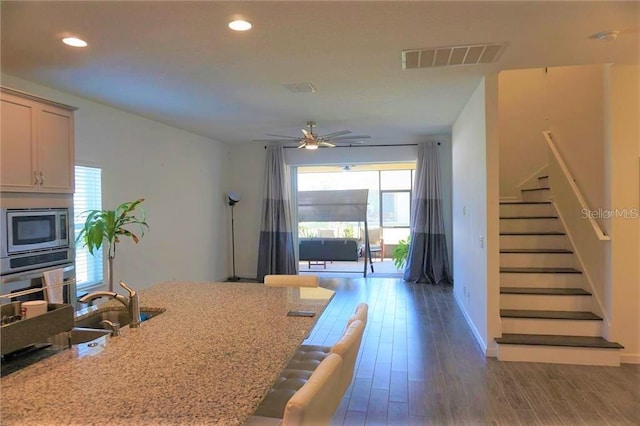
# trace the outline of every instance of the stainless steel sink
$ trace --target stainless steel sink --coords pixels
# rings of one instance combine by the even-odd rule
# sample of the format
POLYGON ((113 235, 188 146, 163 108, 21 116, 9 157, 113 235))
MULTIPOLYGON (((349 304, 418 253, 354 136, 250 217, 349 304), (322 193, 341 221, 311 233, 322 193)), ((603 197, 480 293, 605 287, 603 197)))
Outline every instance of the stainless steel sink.
MULTIPOLYGON (((121 328, 127 325, 131 322, 131 317, 128 311, 123 309, 114 308, 109 310, 98 310, 80 319, 76 319, 74 322, 74 327, 98 329, 105 329, 109 327, 100 323, 106 320, 119 324, 121 328)), ((141 321, 146 321, 164 312, 164 309, 141 309, 141 321)))
POLYGON ((67 348, 71 345, 80 345, 89 343, 100 338, 105 338, 101 342, 106 343, 107 338, 110 334, 110 330, 91 328, 81 328, 75 327, 67 332, 57 334, 48 338, 48 343, 54 348, 59 350, 67 348))
POLYGON ((110 330, 106 330, 91 328, 73 328, 69 333, 69 340, 71 345, 75 345, 89 342, 98 338, 110 335, 110 330))

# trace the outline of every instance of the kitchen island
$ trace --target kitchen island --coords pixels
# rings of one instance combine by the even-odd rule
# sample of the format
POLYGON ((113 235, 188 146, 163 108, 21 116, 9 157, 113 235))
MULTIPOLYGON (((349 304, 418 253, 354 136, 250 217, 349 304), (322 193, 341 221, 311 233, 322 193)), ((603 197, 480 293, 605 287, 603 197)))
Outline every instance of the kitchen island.
POLYGON ((271 288, 255 283, 201 283, 167 282, 139 291, 141 306, 167 309, 164 313, 143 323, 140 329, 122 328, 120 336, 100 339, 101 344, 87 351, 73 347, 5 377, 0 382, 2 390, 0 417, 3 425, 16 424, 42 425, 83 424, 204 424, 237 425, 244 424, 299 345, 305 338, 335 293, 321 288, 271 288), (286 316, 289 310, 310 310, 316 312, 316 318, 286 316))

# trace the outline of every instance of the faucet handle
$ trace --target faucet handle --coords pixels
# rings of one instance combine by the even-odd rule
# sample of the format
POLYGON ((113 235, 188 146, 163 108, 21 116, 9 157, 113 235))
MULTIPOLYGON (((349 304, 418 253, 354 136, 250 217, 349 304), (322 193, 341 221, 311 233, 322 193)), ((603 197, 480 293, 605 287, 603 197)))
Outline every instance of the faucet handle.
POLYGON ((111 335, 114 336, 119 336, 120 332, 120 324, 117 322, 113 322, 109 320, 102 320, 99 325, 104 325, 108 326, 111 330, 111 335))
POLYGON ((136 291, 130 288, 124 281, 120 281, 120 286, 126 290, 129 294, 130 299, 131 298, 136 296, 136 291))

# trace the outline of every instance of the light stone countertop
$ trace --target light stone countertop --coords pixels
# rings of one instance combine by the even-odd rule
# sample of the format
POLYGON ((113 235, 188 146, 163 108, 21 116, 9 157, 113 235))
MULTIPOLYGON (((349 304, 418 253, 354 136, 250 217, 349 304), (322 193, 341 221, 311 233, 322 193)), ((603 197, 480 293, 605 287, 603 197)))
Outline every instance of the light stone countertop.
POLYGON ((140 291, 141 307, 166 308, 164 313, 143 323, 140 329, 122 328, 120 337, 99 339, 99 347, 76 346, 2 378, 0 422, 4 425, 126 424, 147 425, 201 424, 242 425, 251 415, 272 383, 309 332, 333 295, 333 291, 320 288, 271 288, 255 283, 203 283, 167 282, 140 291), (289 317, 285 314, 290 310, 312 310, 318 314, 315 318, 289 317))

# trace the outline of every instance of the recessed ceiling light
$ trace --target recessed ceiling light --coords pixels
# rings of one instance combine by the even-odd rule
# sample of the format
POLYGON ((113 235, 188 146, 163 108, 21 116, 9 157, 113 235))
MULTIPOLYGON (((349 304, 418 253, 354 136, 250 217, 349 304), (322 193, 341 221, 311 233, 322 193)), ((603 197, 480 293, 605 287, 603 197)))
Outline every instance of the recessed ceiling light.
POLYGON ((75 37, 66 37, 62 39, 62 42, 67 45, 74 47, 85 47, 89 44, 83 40, 75 37))
POLYGON ((246 31, 252 28, 252 24, 250 22, 243 20, 234 20, 228 24, 229 28, 236 31, 246 31))

